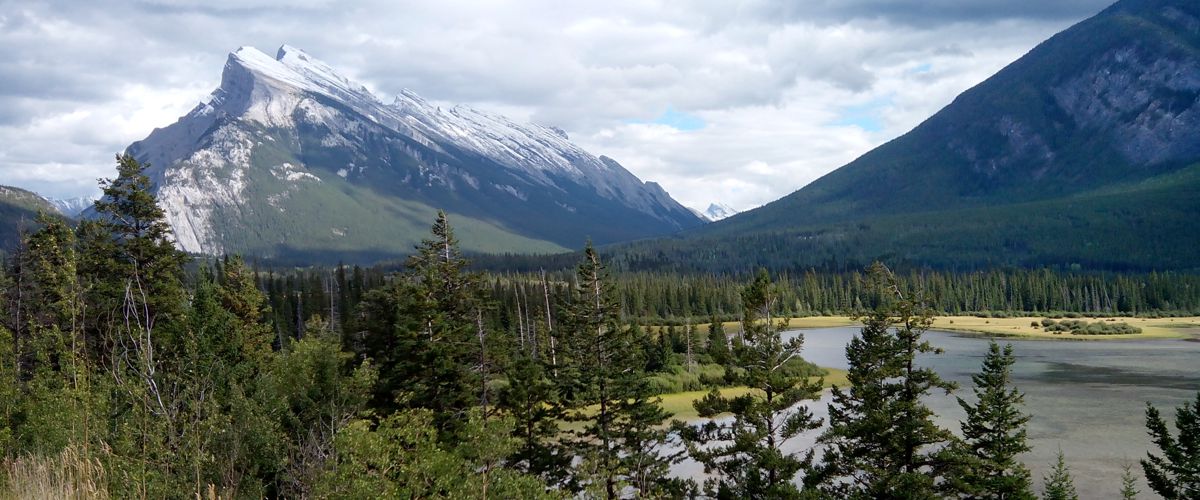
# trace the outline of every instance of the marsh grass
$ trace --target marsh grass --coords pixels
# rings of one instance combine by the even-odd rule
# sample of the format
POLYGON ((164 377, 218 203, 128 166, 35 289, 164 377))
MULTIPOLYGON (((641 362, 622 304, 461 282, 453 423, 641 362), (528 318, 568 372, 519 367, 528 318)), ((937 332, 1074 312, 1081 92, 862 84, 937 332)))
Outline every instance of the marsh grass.
POLYGON ((6 500, 43 499, 88 500, 110 498, 107 489, 105 469, 100 461, 88 457, 77 448, 70 445, 57 455, 48 457, 38 456, 27 456, 4 460, 2 472, 0 476, 0 499, 6 500))

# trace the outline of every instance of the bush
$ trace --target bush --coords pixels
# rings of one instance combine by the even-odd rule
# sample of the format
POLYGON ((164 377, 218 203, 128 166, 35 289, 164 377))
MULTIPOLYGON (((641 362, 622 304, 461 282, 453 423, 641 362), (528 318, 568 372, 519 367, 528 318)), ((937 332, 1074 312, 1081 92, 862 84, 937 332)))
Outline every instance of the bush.
POLYGON ((1046 319, 1041 322, 1046 331, 1055 333, 1068 332, 1075 335, 1113 335, 1136 334, 1143 332, 1141 328, 1122 322, 1115 322, 1115 320, 1101 321, 1090 323, 1084 320, 1064 320, 1060 322, 1046 319))

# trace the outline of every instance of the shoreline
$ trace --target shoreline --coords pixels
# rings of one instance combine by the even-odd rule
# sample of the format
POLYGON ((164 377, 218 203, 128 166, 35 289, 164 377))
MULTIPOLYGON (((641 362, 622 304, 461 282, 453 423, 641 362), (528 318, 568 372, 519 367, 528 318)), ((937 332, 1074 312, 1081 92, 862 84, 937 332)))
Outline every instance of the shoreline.
MULTIPOLYGON (((1061 318, 1056 320, 1077 319, 1090 323, 1099 322, 1125 323, 1141 328, 1143 333, 1133 334, 1091 335, 1077 335, 1063 332, 1059 333, 1046 332, 1039 326, 1034 328, 1033 323, 1040 323, 1047 316, 1024 316, 1005 318, 984 318, 973 316, 935 316, 930 329, 972 335, 1041 340, 1067 340, 1076 341, 1200 339, 1200 317, 1135 318, 1114 316, 1089 318, 1061 318)), ((848 326, 852 327, 862 325, 848 316, 814 316, 789 318, 787 329, 812 329, 848 326)), ((739 322, 726 322, 722 324, 727 333, 736 332, 739 322)), ((707 331, 708 323, 695 325, 699 331, 707 331)))

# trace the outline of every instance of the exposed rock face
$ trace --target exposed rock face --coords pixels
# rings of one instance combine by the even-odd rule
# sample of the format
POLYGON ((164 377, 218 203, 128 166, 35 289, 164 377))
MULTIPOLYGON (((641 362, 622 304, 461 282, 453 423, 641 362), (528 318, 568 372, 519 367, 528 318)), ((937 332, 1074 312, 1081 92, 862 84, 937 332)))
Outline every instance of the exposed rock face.
POLYGON ((248 252, 270 254, 323 243, 303 241, 302 233, 317 231, 337 248, 401 254, 421 235, 412 231, 392 233, 394 245, 381 240, 358 212, 371 212, 376 223, 404 217, 414 227, 432 208, 442 208, 480 224, 479 235, 467 247, 495 251, 543 250, 580 245, 588 236, 600 243, 664 234, 701 223, 656 184, 642 182, 612 159, 593 155, 572 143, 561 129, 514 122, 504 117, 461 106, 443 109, 406 90, 386 105, 368 91, 302 51, 285 45, 274 58, 246 46, 229 55, 218 90, 186 116, 129 147, 130 154, 153 165, 150 172, 181 249, 198 253, 248 252), (496 245, 478 240, 485 233, 493 240, 513 241, 496 245))
POLYGON ((1085 71, 1051 90, 1055 100, 1081 128, 1106 135, 1131 164, 1141 166, 1200 157, 1200 61, 1193 57, 1173 57, 1151 52, 1132 39, 1129 45, 1109 51, 1094 61, 1085 71))

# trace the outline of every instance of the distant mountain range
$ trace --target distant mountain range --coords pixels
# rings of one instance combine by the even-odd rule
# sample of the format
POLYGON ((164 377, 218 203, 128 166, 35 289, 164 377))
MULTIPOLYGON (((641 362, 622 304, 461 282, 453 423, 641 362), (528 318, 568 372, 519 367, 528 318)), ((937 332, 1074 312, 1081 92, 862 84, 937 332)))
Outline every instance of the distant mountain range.
POLYGON ((704 222, 652 182, 643 182, 612 159, 583 150, 558 128, 516 122, 498 115, 463 106, 443 108, 405 90, 387 105, 367 90, 301 50, 284 45, 274 58, 248 46, 229 54, 218 90, 180 120, 129 146, 128 152, 151 166, 149 172, 180 247, 191 252, 217 254, 234 252, 299 261, 364 261, 403 255, 426 234, 437 209, 446 210, 466 250, 495 252, 554 252, 579 247, 589 239, 601 244, 673 233, 704 222))
POLYGON ((53 198, 46 198, 57 210, 61 214, 71 218, 77 218, 86 210, 92 207, 93 203, 95 202, 95 198, 91 197, 78 197, 74 198, 61 199, 53 198))
POLYGON ((909 133, 883 145, 780 200, 669 239, 624 247, 623 253, 659 256, 661 267, 697 266, 706 268, 751 267, 860 266, 874 259, 962 269, 1003 265, 1039 266, 1044 265, 1110 269, 1200 269, 1200 241, 1195 226, 1200 217, 1200 3, 1193 0, 1125 0, 1049 39, 978 86, 967 91, 909 133))

